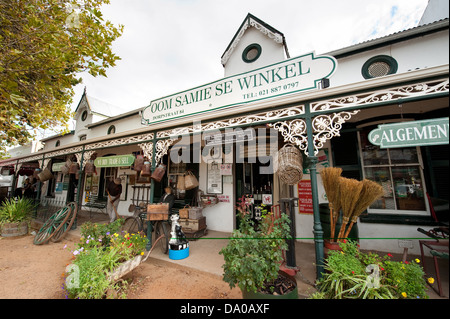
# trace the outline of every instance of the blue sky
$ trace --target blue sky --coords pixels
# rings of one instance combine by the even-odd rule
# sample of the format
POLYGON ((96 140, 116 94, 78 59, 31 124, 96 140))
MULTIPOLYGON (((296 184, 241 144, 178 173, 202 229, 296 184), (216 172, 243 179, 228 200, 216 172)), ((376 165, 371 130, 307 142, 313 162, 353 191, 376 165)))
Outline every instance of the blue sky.
POLYGON ((111 0, 111 4, 103 8, 104 18, 116 24, 122 23, 125 27, 123 35, 113 45, 113 49, 122 59, 115 67, 107 71, 108 78, 83 75, 83 83, 76 87, 72 110, 78 104, 85 86, 89 95, 114 105, 130 110, 148 105, 151 100, 223 78, 223 68, 220 62, 221 56, 247 14, 251 13, 285 34, 290 55, 294 57, 313 51, 321 54, 407 29, 416 26, 429 0, 323 0, 319 1, 293 0, 117 0, 111 0))

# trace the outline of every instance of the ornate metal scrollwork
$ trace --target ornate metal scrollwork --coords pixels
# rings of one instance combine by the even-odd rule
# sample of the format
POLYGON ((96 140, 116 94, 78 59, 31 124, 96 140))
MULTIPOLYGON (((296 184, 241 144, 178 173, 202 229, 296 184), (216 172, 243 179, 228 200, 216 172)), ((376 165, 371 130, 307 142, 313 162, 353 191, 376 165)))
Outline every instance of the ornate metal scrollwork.
MULTIPOLYGON (((340 129, 342 128, 342 124, 349 120, 354 115, 360 111, 356 110, 351 112, 344 112, 315 116, 312 121, 314 150, 314 156, 318 154, 319 150, 323 147, 324 143, 335 136, 339 136, 340 129)), ((298 146, 300 150, 303 150, 308 157, 309 155, 308 149, 307 130, 306 121, 303 119, 295 119, 293 120, 282 121, 268 124, 270 126, 279 131, 284 138, 284 141, 292 143, 298 146)))

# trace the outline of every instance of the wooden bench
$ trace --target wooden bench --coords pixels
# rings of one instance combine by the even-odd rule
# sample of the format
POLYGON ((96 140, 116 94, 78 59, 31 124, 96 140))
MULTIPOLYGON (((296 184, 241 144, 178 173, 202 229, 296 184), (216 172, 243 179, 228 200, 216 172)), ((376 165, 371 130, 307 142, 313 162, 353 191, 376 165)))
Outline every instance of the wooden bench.
POLYGON ((98 197, 91 197, 89 201, 85 204, 82 206, 88 208, 90 214, 90 218, 91 216, 92 210, 96 210, 101 213, 106 213, 107 201, 104 199, 98 199, 98 197))

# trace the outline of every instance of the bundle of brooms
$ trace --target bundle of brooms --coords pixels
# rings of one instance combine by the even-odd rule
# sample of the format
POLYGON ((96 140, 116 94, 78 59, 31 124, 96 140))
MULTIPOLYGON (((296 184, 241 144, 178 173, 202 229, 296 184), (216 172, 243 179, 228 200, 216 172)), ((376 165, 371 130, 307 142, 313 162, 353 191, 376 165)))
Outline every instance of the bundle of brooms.
POLYGON ((328 199, 329 204, 330 216, 330 240, 333 241, 335 236, 335 228, 341 207, 339 188, 339 179, 343 169, 336 167, 325 167, 320 173, 325 191, 328 199))
POLYGON ((340 176, 342 169, 329 167, 322 170, 321 175, 323 183, 330 204, 331 241, 333 240, 335 232, 336 223, 339 213, 342 208, 343 216, 341 227, 338 235, 337 242, 347 238, 353 226, 356 222, 361 213, 365 211, 372 203, 383 195, 383 190, 381 186, 375 182, 365 179, 361 182, 354 179, 345 178, 340 176), (349 226, 346 225, 350 222, 349 226))

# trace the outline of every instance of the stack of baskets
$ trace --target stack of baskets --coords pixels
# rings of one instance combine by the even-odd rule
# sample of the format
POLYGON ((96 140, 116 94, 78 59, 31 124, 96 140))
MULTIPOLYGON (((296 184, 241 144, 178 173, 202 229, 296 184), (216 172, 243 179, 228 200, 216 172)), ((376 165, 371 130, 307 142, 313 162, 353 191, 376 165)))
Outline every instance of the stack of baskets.
POLYGON ((285 144, 278 152, 278 175, 282 182, 289 185, 294 185, 301 181, 303 174, 303 162, 301 153, 299 149, 295 145, 291 144, 285 144))

